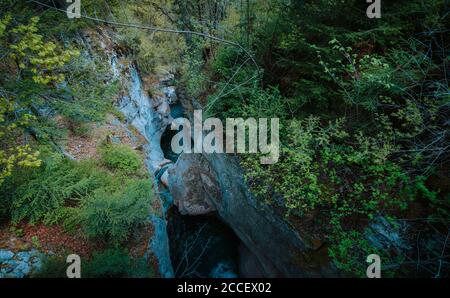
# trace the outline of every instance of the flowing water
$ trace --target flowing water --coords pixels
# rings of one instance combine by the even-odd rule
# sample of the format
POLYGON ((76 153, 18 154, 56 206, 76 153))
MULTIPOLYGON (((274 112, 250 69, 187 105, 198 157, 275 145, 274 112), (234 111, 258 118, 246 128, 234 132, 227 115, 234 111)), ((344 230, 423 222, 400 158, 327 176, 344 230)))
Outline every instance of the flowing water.
MULTIPOLYGON (((149 244, 151 250, 158 260, 160 273, 163 277, 238 277, 238 247, 240 242, 232 230, 214 214, 199 216, 184 216, 180 214, 175 206, 168 190, 160 182, 156 181, 163 207, 162 216, 152 215, 151 217, 155 230, 154 235, 149 244)), ((129 122, 146 138, 148 143, 144 148, 147 167, 157 180, 161 177, 163 170, 159 170, 161 164, 169 162, 175 163, 178 157, 171 149, 171 139, 176 132, 170 130, 169 122, 151 106, 151 98, 144 92, 138 71, 132 66, 128 66, 130 75, 127 79, 129 86, 129 92, 119 101, 119 107, 129 122)), ((183 110, 180 104, 172 103, 170 107, 170 118, 183 117, 183 110)), ((111 61, 114 75, 119 76, 121 72, 114 56, 111 61)), ((171 92, 175 92, 173 86, 164 86, 164 92, 167 96, 171 96, 171 92)))

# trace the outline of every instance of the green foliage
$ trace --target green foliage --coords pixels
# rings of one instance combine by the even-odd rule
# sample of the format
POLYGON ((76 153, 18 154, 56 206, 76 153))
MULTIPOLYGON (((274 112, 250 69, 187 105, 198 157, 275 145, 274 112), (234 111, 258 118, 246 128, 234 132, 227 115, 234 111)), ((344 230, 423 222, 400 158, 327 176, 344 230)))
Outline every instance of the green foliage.
MULTIPOLYGON (((101 57, 92 53, 80 52, 72 43, 73 33, 55 35, 49 27, 56 20, 49 17, 55 12, 47 11, 40 18, 33 16, 34 12, 29 7, 23 8, 24 19, 21 17, 12 19, 9 13, 0 13, 0 34, 2 38, 0 45, 1 51, 6 53, 0 60, 0 68, 5 74, 0 80, 1 85, 0 92, 4 94, 13 94, 7 98, 3 94, 1 100, 8 103, 5 111, 14 116, 17 123, 25 116, 29 117, 27 125, 22 124, 20 129, 13 131, 15 137, 22 133, 21 129, 25 128, 41 141, 46 142, 52 142, 59 141, 63 136, 62 129, 52 124, 52 117, 57 113, 79 123, 89 121, 98 121, 103 120, 106 113, 113 110, 112 104, 119 90, 118 82, 113 82, 109 64, 101 57)), ((20 3, 15 8, 19 9, 20 3)))
POLYGON ((27 181, 16 188, 10 196, 11 202, 11 211, 12 221, 16 223, 26 219, 33 223, 42 220, 51 213, 58 209, 63 207, 68 202, 76 203, 89 195, 94 190, 108 183, 111 179, 106 173, 95 170, 95 165, 91 162, 85 162, 78 164, 60 156, 55 155, 45 160, 43 167, 35 170, 30 175, 27 181))
POLYGON ((75 233, 78 229, 81 224, 82 220, 81 210, 78 206, 74 207, 68 207, 64 206, 53 210, 50 212, 46 213, 43 219, 44 224, 49 225, 55 225, 60 224, 64 230, 70 233, 75 233))
POLYGON ((19 228, 18 228, 15 226, 11 226, 9 230, 9 232, 13 234, 14 236, 18 237, 22 237, 24 236, 24 232, 23 229, 19 228))
POLYGON ((17 138, 35 117, 29 113, 25 111, 21 105, 10 98, 0 97, 0 137, 2 141, 0 145, 0 187, 6 177, 10 176, 16 166, 23 167, 39 167, 41 162, 38 158, 40 152, 36 151, 32 151, 30 145, 19 145, 15 139, 17 138))
POLYGON ((82 277, 93 278, 107 278, 130 277, 152 277, 153 273, 151 266, 146 264, 143 259, 136 260, 131 258, 126 251, 119 249, 108 249, 104 251, 94 253, 91 260, 83 267, 83 273, 82 277))
MULTIPOLYGON (((13 224, 26 219, 33 223, 41 221, 49 225, 61 223, 68 232, 75 232, 81 224, 87 236, 93 237, 101 241, 119 245, 129 236, 133 229, 146 222, 150 212, 151 190, 151 182, 145 179, 140 180, 113 174, 101 169, 92 161, 75 162, 58 155, 52 155, 45 159, 43 167, 30 171, 21 171, 9 178, 10 182, 1 189, 2 197, 1 203, 10 214, 13 224)), ((138 166, 142 161, 138 159, 138 166)))
MULTIPOLYGON (((332 243, 329 249, 329 256, 335 261, 335 265, 341 270, 352 273, 356 276, 362 278, 366 277, 366 270, 368 265, 366 262, 367 255, 376 254, 383 260, 383 264, 390 264, 396 262, 400 263, 404 260, 400 257, 397 257, 394 261, 392 258, 387 252, 373 246, 366 238, 363 234, 355 230, 344 231, 341 226, 332 222, 335 229, 331 235, 332 239, 331 240, 332 243)), ((383 267, 383 277, 394 277, 396 273, 383 267)))
POLYGON ((123 277, 127 275, 130 266, 132 261, 130 257, 125 251, 117 249, 108 249, 102 252, 94 253, 92 259, 83 268, 83 277, 93 278, 98 277, 108 278, 119 277, 123 277))
POLYGON ((32 236, 31 239, 32 244, 34 248, 39 249, 41 249, 41 244, 39 240, 38 236, 32 236))
MULTIPOLYGON (((211 59, 202 65, 198 63, 192 73, 199 78, 209 73, 210 84, 200 89, 214 91, 208 98, 206 109, 221 117, 280 117, 283 124, 281 154, 279 162, 273 165, 260 165, 258 156, 245 156, 242 160, 247 181, 254 195, 263 201, 283 208, 290 219, 294 216, 306 218, 318 213, 324 222, 330 221, 333 225, 320 228, 330 243, 329 253, 339 268, 360 275, 365 253, 379 251, 370 244, 364 231, 365 227, 378 216, 393 218, 411 208, 411 201, 430 202, 433 210, 443 216, 442 226, 448 226, 448 196, 430 187, 428 181, 435 168, 448 172, 448 142, 445 124, 448 118, 448 83, 447 79, 448 57, 441 53, 448 41, 444 1, 397 1, 384 4, 382 19, 370 22, 354 11, 364 12, 368 5, 355 1, 259 1, 251 6, 235 4, 228 9, 229 15, 222 23, 225 32, 233 32, 233 37, 252 50, 263 71, 261 77, 252 78, 251 66, 245 63, 245 55, 232 47, 219 46, 211 59)), ((393 260, 391 256, 383 255, 386 260, 393 260)), ((431 218, 438 215, 430 212, 431 218)))
POLYGON ((109 144, 104 146, 102 150, 102 162, 109 168, 113 170, 117 170, 124 173, 129 174, 137 174, 142 167, 141 164, 141 159, 135 150, 125 145, 111 145, 109 144))
POLYGON ((247 156, 241 161, 246 169, 245 177, 253 193, 260 199, 270 204, 277 204, 273 199, 282 196, 283 206, 288 215, 292 214, 303 217, 317 210, 323 210, 331 223, 325 230, 331 243, 330 256, 334 258, 339 268, 358 274, 361 274, 361 260, 366 252, 374 251, 362 234, 358 230, 365 225, 349 225, 349 221, 355 218, 360 222, 370 221, 380 214, 392 215, 406 210, 412 200, 418 197, 436 198, 436 194, 432 192, 424 185, 422 175, 414 178, 398 165, 390 160, 396 152, 397 148, 389 137, 381 134, 376 137, 365 136, 360 132, 353 134, 347 133, 344 128, 346 123, 343 118, 322 126, 318 118, 310 117, 302 121, 292 121, 286 142, 283 146, 279 162, 272 165, 260 165, 259 160, 256 156, 247 156), (354 245, 361 250, 353 250, 354 245))
POLYGON ((11 36, 9 38, 16 41, 8 46, 12 50, 9 55, 11 59, 15 60, 18 67, 22 72, 30 72, 32 79, 35 83, 46 84, 53 82, 62 82, 64 79, 64 75, 56 72, 74 57, 80 54, 75 50, 62 50, 55 42, 43 42, 43 36, 37 33, 38 29, 37 25, 39 21, 39 17, 32 17, 28 25, 20 25, 14 28, 10 32, 11 36))
POLYGON ((140 180, 129 184, 122 190, 113 192, 109 189, 104 189, 97 191, 93 197, 87 200, 83 207, 81 215, 85 232, 88 236, 102 240, 115 245, 119 245, 130 236, 130 233, 138 226, 143 224, 148 220, 150 212, 151 194, 151 182, 147 180, 140 180))
POLYGON ((207 75, 201 71, 203 66, 203 62, 200 56, 199 51, 193 51, 187 54, 186 53, 187 62, 184 66, 182 70, 183 74, 183 81, 187 94, 193 98, 198 98, 204 93, 208 86, 207 83, 207 75))
POLYGON ((67 78, 67 84, 63 89, 63 94, 53 100, 50 106, 60 114, 69 118, 73 121, 81 123, 89 121, 102 121, 108 112, 114 111, 113 103, 120 89, 119 81, 113 80, 109 64, 102 60, 102 57, 95 55, 89 55, 85 52, 80 57, 71 63, 70 74, 70 78, 67 78))
POLYGON ((406 202, 402 197, 402 192, 398 192, 399 185, 407 191, 408 176, 401 168, 388 161, 388 157, 394 152, 395 148, 389 140, 380 135, 377 139, 364 136, 360 133, 351 138, 347 132, 343 130, 344 120, 337 120, 324 127, 321 126, 318 118, 311 117, 301 122, 293 121, 289 129, 288 141, 282 149, 282 157, 279 163, 267 167, 258 165, 257 159, 249 158, 242 163, 249 169, 246 176, 255 194, 269 198, 275 194, 283 194, 286 208, 299 214, 304 214, 320 207, 326 207, 336 211, 336 215, 343 218, 356 214, 367 216, 372 219, 376 212, 395 207, 404 208, 406 202), (396 192, 398 197, 392 197, 396 192))
MULTIPOLYGON (((181 57, 185 48, 183 35, 155 32, 150 33, 146 30, 138 30, 131 28, 122 27, 117 29, 119 34, 118 38, 120 44, 130 50, 139 67, 142 75, 153 75, 156 73, 163 73, 167 70, 177 68, 181 63, 181 57)), ((160 1, 140 0, 142 1, 125 2, 110 8, 117 17, 117 21, 125 23, 139 23, 162 28, 169 28, 175 26, 174 21, 175 17, 172 11, 174 7, 173 1, 160 1)))
POLYGON ((269 88, 266 90, 261 90, 256 85, 234 93, 232 92, 224 96, 220 93, 211 95, 206 110, 211 114, 216 115, 224 119, 227 118, 244 118, 244 119, 252 117, 256 119, 263 118, 277 118, 284 119, 287 114, 286 99, 282 96, 277 88, 269 88))
MULTIPOLYGON (((407 0, 383 2, 383 18, 369 21, 364 14, 368 4, 363 1, 345 0, 286 1, 282 0, 247 1, 140 1, 123 4, 116 1, 101 2, 86 0, 83 5, 85 12, 107 18, 113 13, 121 22, 144 23, 166 28, 175 27, 212 34, 244 45, 254 56, 260 67, 256 67, 242 49, 197 37, 144 32, 133 28, 117 28, 120 49, 137 62, 142 74, 147 75, 178 67, 182 56, 187 62, 180 68, 181 82, 188 96, 198 99, 208 116, 243 118, 280 117, 282 126, 282 146, 279 163, 260 166, 259 156, 247 156, 242 159, 247 181, 253 193, 261 200, 285 211, 287 220, 319 214, 319 219, 330 224, 320 225, 320 231, 329 241, 329 254, 340 269, 362 277, 366 254, 377 253, 385 260, 397 262, 401 259, 371 244, 367 236, 367 226, 381 216, 394 220, 414 204, 422 204, 429 218, 443 218, 442 227, 448 227, 450 197, 445 184, 441 190, 431 188, 429 179, 436 171, 448 173, 448 57, 447 53, 449 19, 445 0, 407 0)), ((117 113, 112 104, 119 90, 119 82, 113 82, 108 63, 93 51, 79 53, 72 45, 76 30, 90 24, 86 20, 70 21, 51 10, 39 11, 40 19, 30 5, 4 0, 0 5, 0 52, 7 53, 0 58, 0 70, 6 74, 0 78, 0 217, 12 215, 13 223, 21 220, 42 221, 48 224, 62 224, 68 230, 74 231, 81 225, 88 236, 118 247, 130 236, 131 231, 147 221, 150 203, 150 183, 141 177, 142 160, 134 150, 125 146, 107 145, 101 150, 101 165, 91 161, 78 163, 54 156, 44 160, 42 168, 31 146, 17 146, 18 140, 27 139, 27 131, 40 140, 63 140, 65 132, 51 119, 55 112, 73 120, 75 134, 86 135, 87 121, 101 121, 107 112, 117 113)), ((134 262, 121 250, 108 250, 93 257, 87 276, 128 276, 134 262)))
MULTIPOLYGON (((144 259, 133 259, 124 249, 105 249, 107 250, 94 252, 91 259, 81 259, 81 278, 107 278, 130 277, 152 277, 154 273, 150 265, 146 263, 144 259)), ((65 257, 61 255, 57 255, 53 256, 48 256, 43 259, 41 270, 33 273, 32 278, 67 278, 66 271, 69 264, 66 261, 65 257)))
POLYGON ((66 271, 68 264, 63 256, 55 255, 57 256, 48 256, 43 258, 41 267, 38 271, 34 272, 31 277, 36 278, 67 278, 66 271))

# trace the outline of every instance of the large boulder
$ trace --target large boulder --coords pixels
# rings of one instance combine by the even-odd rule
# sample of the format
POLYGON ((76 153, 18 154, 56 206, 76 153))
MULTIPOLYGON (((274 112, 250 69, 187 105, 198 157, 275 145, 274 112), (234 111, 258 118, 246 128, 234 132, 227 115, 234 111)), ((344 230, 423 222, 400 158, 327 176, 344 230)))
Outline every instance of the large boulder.
POLYGON ((245 277, 304 277, 339 276, 336 270, 331 264, 328 258, 326 247, 315 245, 308 235, 301 235, 286 222, 283 217, 275 213, 270 206, 258 203, 249 192, 243 178, 243 172, 236 158, 225 154, 182 154, 176 163, 169 171, 169 189, 181 213, 193 215, 206 213, 216 209, 221 219, 229 225, 240 239, 248 250, 240 259, 245 263, 240 264, 242 270, 241 274, 245 277))
POLYGON ((182 215, 198 215, 210 213, 215 210, 214 203, 219 200, 221 195, 218 183, 215 175, 210 166, 208 161, 200 154, 182 154, 174 166, 167 170, 168 176, 168 185, 175 204, 182 215))

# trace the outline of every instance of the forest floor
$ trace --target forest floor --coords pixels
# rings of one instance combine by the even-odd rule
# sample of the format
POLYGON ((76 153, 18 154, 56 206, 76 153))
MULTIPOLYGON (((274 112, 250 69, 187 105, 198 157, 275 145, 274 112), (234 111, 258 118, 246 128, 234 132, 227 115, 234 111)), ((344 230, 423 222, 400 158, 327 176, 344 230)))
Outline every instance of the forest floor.
MULTIPOLYGON (((64 230, 62 226, 58 225, 46 225, 42 223, 31 224, 23 222, 15 225, 10 222, 7 222, 0 227, 0 250, 2 249, 16 253, 26 251, 36 250, 47 255, 51 254, 64 255, 75 253, 83 257, 90 258, 93 252, 101 250, 105 248, 102 244, 91 241, 83 236, 82 230, 77 230, 70 233, 64 230)), ((141 149, 146 140, 133 128, 128 126, 112 114, 108 114, 105 121, 97 123, 87 123, 84 129, 85 134, 75 133, 72 128, 69 120, 59 116, 56 119, 59 128, 68 130, 67 139, 60 146, 64 148, 65 152, 76 160, 95 159, 100 159, 99 147, 105 142, 110 142, 129 146, 135 149, 141 149)), ((131 256, 136 258, 143 257, 147 251, 149 242, 154 233, 153 226, 149 223, 140 227, 132 236, 126 247, 129 251, 131 256)), ((152 261, 154 269, 155 268, 154 272, 158 272, 156 262, 152 261)))

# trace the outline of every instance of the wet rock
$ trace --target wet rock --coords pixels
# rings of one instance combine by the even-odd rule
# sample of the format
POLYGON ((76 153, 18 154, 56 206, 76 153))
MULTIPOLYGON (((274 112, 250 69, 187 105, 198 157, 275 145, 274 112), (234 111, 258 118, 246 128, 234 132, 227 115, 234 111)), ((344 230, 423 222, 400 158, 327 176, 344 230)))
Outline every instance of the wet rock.
POLYGON ((213 268, 210 275, 211 278, 236 278, 238 277, 235 272, 233 272, 232 268, 229 264, 221 262, 219 263, 218 263, 216 267, 213 268))
POLYGON ((14 271, 14 270, 17 266, 17 263, 13 260, 7 260, 9 261, 4 261, 1 263, 0 274, 0 278, 5 277, 9 274, 14 271))
POLYGON ((0 250, 0 262, 1 262, 11 259, 14 255, 14 253, 10 251, 4 250, 0 250))
POLYGON ((129 66, 129 77, 122 78, 128 86, 128 94, 122 97, 119 102, 119 108, 125 116, 128 123, 132 124, 138 131, 148 142, 144 147, 146 155, 146 164, 149 170, 153 173, 157 172, 163 166, 171 161, 165 158, 160 145, 162 136, 167 127, 171 122, 169 99, 164 97, 158 98, 158 101, 152 100, 143 89, 141 79, 138 72, 133 66, 129 66))
POLYGON ((158 106, 156 111, 160 114, 164 116, 170 116, 170 106, 168 102, 164 102, 158 106))
POLYGON ((165 97, 168 98, 169 103, 172 104, 173 104, 178 100, 177 97, 175 89, 173 86, 166 86, 168 87, 164 87, 163 90, 165 97))
POLYGON ((38 251, 33 249, 29 251, 22 251, 15 253, 11 251, 5 250, 0 250, 0 278, 23 278, 28 276, 32 272, 40 269, 42 265, 41 255, 38 251))
MULTIPOLYGON (((162 277, 170 278, 174 276, 172 265, 170 258, 169 251, 169 244, 167 236, 166 225, 166 220, 152 214, 151 218, 155 231, 154 236, 150 239, 149 244, 151 251, 157 258, 159 271, 162 277)), ((149 252, 147 252, 147 259, 149 252)))
POLYGON ((30 273, 31 269, 31 266, 26 262, 19 262, 14 271, 15 272, 15 276, 13 277, 22 278, 26 276, 30 273))
POLYGON ((30 264, 31 264, 32 267, 36 270, 40 270, 42 266, 42 262, 41 258, 37 257, 33 257, 30 264))
POLYGON ((393 248, 399 250, 407 251, 412 249, 406 238, 405 240, 405 235, 407 235, 408 224, 405 222, 398 222, 392 223, 388 221, 385 217, 378 216, 371 222, 369 226, 366 230, 366 237, 372 245, 380 249, 388 249, 393 248))
POLYGON ((110 136, 110 139, 112 143, 119 144, 121 143, 121 138, 116 136, 110 136))
POLYGON ((245 245, 241 244, 239 247, 239 269, 240 277, 247 278, 263 278, 264 276, 263 270, 261 267, 260 263, 257 259, 255 255, 251 253, 251 252, 245 245))
POLYGON ((162 175, 161 174, 160 180, 165 187, 168 187, 169 185, 169 173, 167 169, 162 175))
POLYGON ((28 262, 30 259, 30 252, 20 252, 16 254, 16 259, 17 259, 23 262, 28 262))

